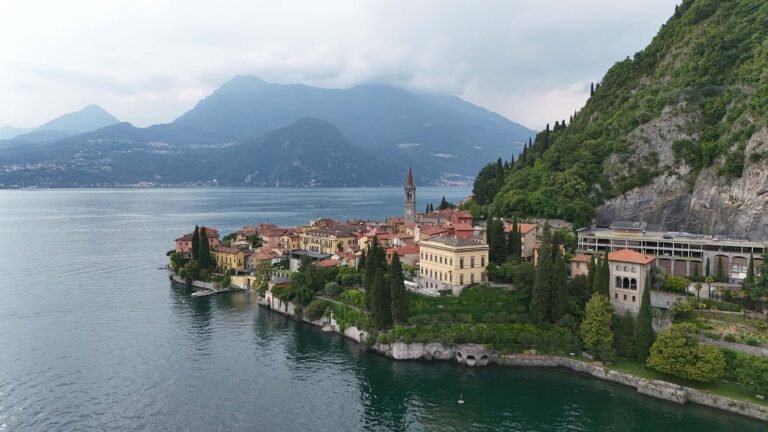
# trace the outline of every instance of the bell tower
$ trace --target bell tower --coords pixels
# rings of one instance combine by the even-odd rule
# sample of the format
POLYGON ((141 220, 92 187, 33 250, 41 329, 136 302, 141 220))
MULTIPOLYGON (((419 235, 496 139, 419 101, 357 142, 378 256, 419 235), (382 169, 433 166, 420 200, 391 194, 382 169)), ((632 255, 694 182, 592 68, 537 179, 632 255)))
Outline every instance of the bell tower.
POLYGON ((410 167, 409 168, 407 182, 404 188, 404 196, 405 200, 404 209, 404 222, 407 224, 414 223, 415 221, 416 189, 413 180, 412 171, 410 167))

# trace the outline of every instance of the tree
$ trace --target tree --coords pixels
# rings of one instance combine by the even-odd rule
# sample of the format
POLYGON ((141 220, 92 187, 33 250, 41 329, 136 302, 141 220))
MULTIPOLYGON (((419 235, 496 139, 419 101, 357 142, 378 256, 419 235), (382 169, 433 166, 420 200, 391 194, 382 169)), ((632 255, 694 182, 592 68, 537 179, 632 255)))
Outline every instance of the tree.
POLYGON ((430 211, 430 205, 428 204, 426 204, 425 213, 429 213, 430 211))
POLYGON ((200 242, 199 229, 197 225, 196 225, 194 230, 193 233, 191 243, 192 248, 191 249, 192 259, 197 261, 198 255, 200 242))
POLYGON ((486 230, 487 228, 487 240, 489 247, 489 260, 500 265, 507 259, 507 240, 504 231, 503 221, 492 218, 488 220, 486 230))
POLYGON ((655 334, 653 330, 652 323, 651 294, 651 273, 649 272, 646 278, 645 288, 642 295, 640 309, 635 321, 635 357, 640 361, 644 363, 649 354, 649 350, 653 343, 655 338, 655 334))
POLYGON ((750 285, 754 283, 755 281, 754 262, 754 258, 752 253, 750 253, 747 270, 745 278, 743 282, 743 288, 748 289, 750 285))
POLYGON ((365 264, 364 283, 366 287, 366 305, 369 311, 372 310, 372 303, 374 295, 372 288, 374 278, 377 273, 386 270, 386 258, 384 250, 380 245, 377 238, 375 236, 369 247, 368 254, 365 260, 365 264))
POLYGON ((610 294, 610 268, 607 253, 602 258, 601 257, 596 265, 597 269, 593 282, 593 292, 598 292, 609 298, 610 294))
POLYGON ((588 268, 588 272, 586 278, 587 279, 586 286, 586 290, 589 297, 593 291, 594 286, 594 282, 597 270, 597 264, 595 258, 595 254, 591 254, 590 261, 588 268))
POLYGON ((450 204, 446 201, 445 196, 443 196, 440 203, 439 208, 439 210, 444 210, 450 207, 450 204))
POLYGON ((700 382, 714 382, 723 376, 726 366, 724 352, 713 346, 699 344, 697 329, 690 323, 674 324, 661 331, 650 349, 650 354, 645 364, 652 369, 685 379, 700 382))
POLYGON ((590 92, 590 97, 594 95, 594 90, 595 90, 594 86, 594 82, 591 83, 590 92))
POLYGON ((252 248, 257 248, 262 246, 263 242, 259 234, 257 233, 253 233, 248 236, 248 239, 250 243, 252 248))
POLYGON ((199 240, 198 257, 197 261, 200 268, 205 269, 209 268, 212 264, 211 260, 211 256, 207 234, 205 227, 201 227, 199 233, 199 240))
POLYGON ((357 264, 357 268, 360 269, 364 270, 366 267, 366 254, 365 250, 363 250, 359 259, 358 260, 357 264))
POLYGON ((623 316, 621 316, 614 314, 612 328, 613 328, 614 340, 613 345, 618 355, 629 357, 635 357, 636 342, 635 329, 636 322, 630 311, 628 309, 623 316))
POLYGON ((708 297, 711 298, 712 291, 711 288, 711 283, 714 282, 714 278, 711 276, 706 276, 705 280, 705 284, 706 282, 708 286, 708 297))
POLYGON ((508 256, 512 256, 515 261, 520 261, 522 254, 522 241, 519 229, 519 227, 516 216, 513 219, 512 229, 508 237, 508 256))
POLYGON ((719 255, 718 259, 717 268, 717 273, 716 275, 719 281, 723 281, 725 277, 724 270, 723 257, 719 255))
POLYGON ((535 322, 543 322, 548 320, 552 298, 551 290, 552 286, 552 276, 554 269, 554 264, 551 258, 552 256, 551 250, 552 246, 551 241, 551 234, 549 224, 545 223, 539 251, 536 276, 532 291, 531 299, 529 306, 531 317, 535 322))
POLYGON ((371 291, 371 319, 375 327, 380 330, 390 328, 392 323, 391 299, 389 294, 390 290, 384 273, 381 269, 377 269, 373 277, 373 281, 370 287, 371 291))
POLYGON ((551 290, 553 297, 550 306, 550 320, 554 322, 558 320, 567 313, 569 300, 568 283, 566 264, 563 255, 558 248, 554 248, 556 255, 554 260, 553 273, 551 279, 551 290))
POLYGON ((502 188, 504 184, 505 180, 505 175, 503 166, 501 158, 498 158, 496 165, 496 174, 495 179, 496 193, 498 193, 502 188))
POLYGON ((751 390, 757 393, 765 395, 768 391, 768 358, 749 355, 741 358, 739 362, 740 363, 736 370, 736 374, 738 381, 751 390))
POLYGON ((697 294, 697 299, 700 299, 700 292, 703 287, 701 283, 700 282, 696 282, 694 285, 694 289, 696 290, 697 294))
POLYGON ((257 263, 254 270, 254 274, 255 284, 251 288, 258 293, 263 294, 267 290, 269 281, 271 277, 272 271, 272 267, 269 261, 263 260, 257 263))
POLYGON ((398 254, 394 254, 390 268, 389 275, 392 321, 395 324, 402 324, 406 323, 409 315, 408 306, 408 295, 404 284, 403 271, 398 254))
POLYGON ((759 277, 755 278, 753 275, 754 282, 750 284, 746 288, 750 298, 755 301, 764 301, 768 295, 768 251, 762 255, 762 262, 759 267, 760 271, 759 277))
POLYGON ((707 258, 705 266, 705 276, 707 277, 711 276, 710 261, 710 260, 711 259, 707 258))
POLYGON ((429 213, 431 213, 435 211, 434 208, 433 204, 430 203, 429 205, 430 209, 429 207, 429 213))
POLYGON ((613 309, 608 298, 596 292, 590 298, 585 307, 585 317, 581 324, 580 329, 581 336, 586 348, 599 359, 605 361, 610 361, 613 357, 613 335, 611 327, 613 309))
POLYGON ((298 271, 292 275, 288 291, 289 295, 287 300, 291 300, 301 305, 307 305, 312 301, 315 289, 315 276, 313 270, 313 266, 309 257, 303 256, 298 271))

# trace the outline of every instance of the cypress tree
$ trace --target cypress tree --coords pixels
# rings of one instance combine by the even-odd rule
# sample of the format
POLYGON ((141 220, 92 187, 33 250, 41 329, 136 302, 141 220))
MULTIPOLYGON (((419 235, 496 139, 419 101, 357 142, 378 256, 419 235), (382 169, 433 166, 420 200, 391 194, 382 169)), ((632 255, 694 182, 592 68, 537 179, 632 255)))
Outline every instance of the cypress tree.
POLYGON ((543 322, 547 320, 549 315, 551 300, 551 288, 552 276, 554 269, 554 264, 551 259, 551 235, 548 223, 544 223, 543 234, 539 251, 536 275, 532 290, 531 299, 529 305, 529 309, 531 317, 535 322, 543 322))
POLYGON ((717 278, 722 281, 724 279, 724 275, 723 260, 722 256, 718 256, 717 273, 717 278))
POLYGON ((208 269, 211 265, 211 260, 209 244, 206 229, 205 227, 201 227, 199 233, 199 241, 198 260, 197 258, 198 266, 202 269, 208 269))
POLYGON ((404 283, 403 272, 398 254, 394 254, 390 268, 389 275, 391 303, 392 322, 395 324, 402 324, 406 323, 409 315, 408 308, 408 298, 404 283))
POLYGON ((192 244, 191 252, 193 260, 197 260, 198 256, 199 248, 199 229, 197 225, 196 225, 193 233, 191 242, 192 244))
POLYGON ((447 209, 449 206, 448 202, 446 201, 445 196, 443 196, 440 203, 439 208, 441 210, 447 209))
POLYGON ((753 255, 754 254, 750 253, 746 275, 743 283, 745 288, 746 287, 755 282, 754 263, 753 255))
POLYGON ((710 260, 711 259, 707 258, 705 266, 705 276, 707 277, 711 276, 710 264, 710 260))
POLYGON ((610 272, 609 261, 607 251, 603 260, 603 266, 600 274, 601 278, 598 292, 599 292, 607 298, 610 298, 610 272))
POLYGON ((590 259, 590 264, 589 262, 588 269, 586 287, 586 292, 587 298, 591 295, 593 291, 594 281, 596 269, 595 255, 593 254, 590 259))
POLYGON ((487 239, 489 246, 489 259, 497 264, 501 264, 506 260, 507 254, 507 240, 504 232, 503 221, 491 218, 488 222, 487 231, 487 239))
POLYGON ((591 83, 590 93, 590 97, 594 95, 595 88, 594 87, 594 82, 591 83))
POLYGON ((555 322, 567 313, 569 300, 568 291, 568 282, 566 269, 566 265, 563 254, 558 249, 554 261, 554 269, 551 280, 552 286, 551 291, 553 295, 550 310, 550 320, 555 322))
POLYGON ((515 261, 519 261, 521 259, 522 251, 522 243, 520 234, 519 227, 516 216, 513 219, 512 230, 509 234, 508 239, 508 256, 513 257, 515 261))
POLYGON ((505 174, 501 158, 497 158, 495 182, 496 186, 496 193, 498 193, 502 188, 505 182, 505 174))
POLYGON ((641 298, 641 305, 638 315, 636 319, 635 334, 636 350, 635 354, 637 359, 642 363, 644 363, 649 354, 649 350, 654 341, 655 335, 652 326, 652 316, 650 295, 651 287, 650 281, 651 276, 650 271, 646 277, 645 289, 641 298))
POLYGON ((363 250, 359 259, 358 258, 357 267, 359 269, 363 270, 367 267, 365 267, 366 263, 366 254, 365 250, 363 250))
POLYGON ((376 328, 381 330, 391 328, 392 320, 391 301, 389 293, 390 292, 384 272, 380 269, 377 269, 373 278, 373 282, 371 286, 372 290, 371 311, 371 318, 376 328))
MULTIPOLYGON (((429 204, 427 204, 425 209, 425 213, 429 213, 429 204)), ((482 202, 481 201, 479 196, 478 199, 478 203, 482 202)))
POLYGON ((590 293, 600 292, 600 281, 602 280, 603 264, 602 256, 598 255, 595 261, 595 273, 592 279, 592 284, 590 287, 590 293))

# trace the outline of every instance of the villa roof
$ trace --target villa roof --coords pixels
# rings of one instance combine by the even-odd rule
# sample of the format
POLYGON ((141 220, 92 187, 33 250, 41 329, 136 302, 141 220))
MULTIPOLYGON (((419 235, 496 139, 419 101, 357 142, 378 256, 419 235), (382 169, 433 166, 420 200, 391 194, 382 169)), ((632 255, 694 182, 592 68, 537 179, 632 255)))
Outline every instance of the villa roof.
POLYGON ((231 247, 219 246, 215 248, 215 252, 221 253, 234 254, 241 252, 244 252, 240 249, 231 247))
POLYGON ((461 238, 453 236, 438 236, 430 238, 429 242, 441 243, 446 245, 455 247, 464 246, 469 246, 484 245, 486 244, 478 240, 474 239, 461 238))
POLYGON ((609 261, 614 261, 637 264, 644 265, 653 262, 655 259, 655 257, 647 255, 642 254, 628 249, 624 249, 617 251, 608 253, 608 257, 609 261))
POLYGON ((331 259, 326 259, 328 260, 323 260, 316 263, 317 267, 329 267, 338 266, 339 262, 339 260, 331 259))
POLYGON ((458 231, 470 231, 474 230, 474 226, 472 224, 468 223, 455 223, 454 225, 453 223, 453 228, 458 231))
POLYGON ((577 255, 573 257, 572 257, 570 261, 573 262, 583 262, 587 263, 591 262, 591 256, 587 255, 577 255))
MULTIPOLYGON (((522 223, 518 223, 518 229, 521 235, 524 235, 537 228, 537 225, 535 224, 522 223)), ((505 223, 504 231, 507 233, 511 232, 514 224, 508 223, 506 225, 505 223)))

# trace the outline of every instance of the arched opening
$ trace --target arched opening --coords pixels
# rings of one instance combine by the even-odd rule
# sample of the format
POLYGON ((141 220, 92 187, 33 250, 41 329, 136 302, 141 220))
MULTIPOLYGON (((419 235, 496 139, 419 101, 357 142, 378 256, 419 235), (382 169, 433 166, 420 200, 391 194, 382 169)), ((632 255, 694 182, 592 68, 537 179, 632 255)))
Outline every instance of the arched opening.
POLYGON ((618 277, 618 275, 615 279, 615 288, 621 288, 622 286, 622 282, 621 277, 618 277))
POLYGON ((637 281, 635 278, 631 278, 630 281, 630 289, 633 290, 637 290, 637 281))

